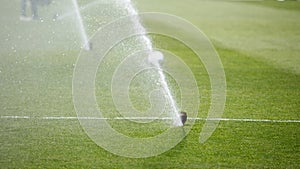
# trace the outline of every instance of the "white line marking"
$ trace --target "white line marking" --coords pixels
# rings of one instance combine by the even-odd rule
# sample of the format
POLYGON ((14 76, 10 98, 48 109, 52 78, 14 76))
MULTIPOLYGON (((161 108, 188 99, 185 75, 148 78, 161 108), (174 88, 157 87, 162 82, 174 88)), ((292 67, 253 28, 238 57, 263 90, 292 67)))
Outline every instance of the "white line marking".
POLYGON ((196 120, 200 120, 215 121, 232 121, 247 122, 265 122, 280 123, 299 123, 300 121, 300 120, 279 120, 263 119, 242 119, 226 118, 206 118, 208 119, 204 118, 193 118, 196 120))
POLYGON ((1 119, 29 119, 32 117, 26 116, 1 116, 1 119))
MULTIPOLYGON (((48 117, 44 117, 24 116, 0 116, 2 120, 3 119, 34 119, 53 120, 171 120, 171 118, 169 117, 120 117, 111 118, 91 117, 64 117, 58 116, 48 117)), ((280 123, 300 123, 300 120, 281 120, 261 119, 244 119, 226 118, 188 118, 188 120, 210 121, 229 121, 248 122, 261 122, 280 123)))

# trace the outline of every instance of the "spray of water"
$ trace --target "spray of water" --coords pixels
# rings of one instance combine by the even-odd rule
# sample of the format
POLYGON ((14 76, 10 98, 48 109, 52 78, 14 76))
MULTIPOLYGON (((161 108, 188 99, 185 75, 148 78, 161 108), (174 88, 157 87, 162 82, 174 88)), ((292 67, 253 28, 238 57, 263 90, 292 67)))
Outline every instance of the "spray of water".
POLYGON ((77 0, 72 0, 73 5, 75 10, 76 17, 78 22, 79 30, 80 28, 80 33, 83 44, 82 48, 83 47, 86 50, 90 50, 90 45, 88 41, 87 33, 86 33, 82 18, 80 12, 78 5, 78 4, 77 0))
POLYGON ((178 108, 175 102, 171 92, 166 81, 166 78, 161 67, 160 63, 163 61, 164 57, 162 53, 157 51, 153 51, 148 57, 148 61, 152 64, 156 66, 158 70, 159 78, 160 76, 160 81, 168 99, 168 102, 169 100, 173 112, 170 112, 170 116, 172 117, 174 125, 177 126, 181 126, 183 125, 181 121, 180 117, 178 113, 178 108))
POLYGON ((133 17, 132 17, 132 21, 135 31, 143 35, 141 37, 142 43, 146 45, 147 51, 148 49, 151 53, 148 57, 148 61, 152 64, 157 68, 161 84, 166 95, 166 97, 171 107, 170 116, 171 116, 173 120, 173 124, 176 126, 181 126, 183 125, 180 118, 178 108, 175 102, 166 80, 166 78, 163 72, 161 65, 161 63, 164 58, 163 54, 161 52, 155 51, 153 50, 153 46, 151 40, 147 37, 145 28, 142 25, 138 16, 138 12, 137 11, 134 7, 131 1, 132 0, 120 0, 122 4, 125 8, 130 16, 135 16, 133 17))
MULTIPOLYGON (((82 11, 90 8, 95 6, 96 5, 103 3, 103 2, 99 0, 95 0, 95 1, 89 3, 85 5, 78 8, 79 11, 82 11)), ((62 20, 68 17, 70 17, 74 15, 74 13, 75 15, 77 10, 73 10, 67 13, 65 13, 61 15, 57 16, 56 20, 62 20)))
MULTIPOLYGON (((152 53, 148 57, 149 63, 156 67, 159 76, 159 80, 163 89, 165 93, 165 96, 169 104, 170 108, 169 114, 173 121, 173 126, 181 126, 183 125, 181 121, 178 108, 174 99, 172 93, 169 88, 167 81, 162 68, 161 63, 164 58, 163 53, 153 50, 153 46, 151 40, 146 34, 147 33, 140 21, 140 19, 138 16, 138 12, 135 8, 131 0, 115 0, 116 5, 125 10, 127 15, 131 16, 131 22, 133 26, 135 32, 141 35, 139 39, 141 44, 143 44, 146 49, 152 53)), ((88 8, 99 3, 103 3, 107 1, 102 1, 96 0, 80 8, 79 8, 77 0, 72 0, 73 5, 74 7, 74 11, 62 15, 57 18, 59 20, 69 16, 75 13, 80 33, 84 50, 91 50, 87 34, 85 29, 80 11, 88 8)))

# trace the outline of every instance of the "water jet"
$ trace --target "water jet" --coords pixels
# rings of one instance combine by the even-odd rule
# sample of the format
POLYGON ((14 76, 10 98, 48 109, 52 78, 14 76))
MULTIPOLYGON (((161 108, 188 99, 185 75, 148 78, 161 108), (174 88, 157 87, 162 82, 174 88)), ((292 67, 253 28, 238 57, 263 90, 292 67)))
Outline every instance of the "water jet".
POLYGON ((167 82, 166 76, 164 74, 161 64, 164 58, 164 54, 158 51, 154 51, 152 43, 150 39, 146 34, 147 34, 146 30, 141 23, 138 14, 138 12, 134 7, 131 1, 132 0, 122 0, 125 7, 128 12, 129 15, 132 16, 132 20, 135 31, 141 35, 141 40, 143 44, 145 44, 146 49, 151 52, 150 53, 148 57, 148 62, 153 65, 154 65, 157 70, 164 93, 165 91, 165 96, 172 110, 168 113, 171 117, 173 122, 172 122, 174 126, 183 126, 179 113, 178 108, 175 101, 167 82))

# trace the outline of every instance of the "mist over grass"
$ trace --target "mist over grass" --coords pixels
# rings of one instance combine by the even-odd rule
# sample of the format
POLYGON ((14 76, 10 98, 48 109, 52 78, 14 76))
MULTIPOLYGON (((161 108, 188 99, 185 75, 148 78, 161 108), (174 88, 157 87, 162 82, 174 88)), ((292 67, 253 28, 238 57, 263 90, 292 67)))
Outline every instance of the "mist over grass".
MULTIPOLYGON (((46 120, 38 117, 76 117, 72 97, 72 82, 74 66, 80 51, 81 41, 72 17, 57 21, 52 20, 53 15, 57 13, 72 12, 66 1, 39 8, 40 16, 44 18, 43 22, 23 22, 19 20, 19 1, 3 0, 0 9, 2 25, 0 29, 1 47, 0 54, 0 116, 25 116, 36 117, 29 119, 0 119, 0 168, 299 168, 299 123, 245 122, 229 121, 222 121, 210 139, 203 144, 199 144, 198 137, 205 121, 197 121, 193 127, 188 123, 184 128, 192 130, 181 143, 172 149, 158 156, 142 159, 134 159, 116 156, 96 145, 85 133, 78 120, 46 120)), ((227 98, 224 118, 292 120, 299 120, 300 104, 299 46, 300 41, 299 2, 253 2, 203 1, 191 0, 181 1, 135 0, 135 5, 141 12, 150 11, 167 12, 184 18, 196 25, 209 37, 219 54, 225 70, 227 83, 227 98)), ((210 85, 208 75, 202 63, 188 48, 172 38, 155 35, 150 35, 155 46, 163 48, 181 56, 196 77, 200 94, 200 107, 198 117, 206 117, 210 104, 210 85)), ((159 120, 150 126, 121 120, 117 121, 111 120, 110 124, 117 130, 128 136, 139 137, 150 137, 164 131, 168 126, 159 120)), ((101 4, 81 12, 90 37, 100 27, 118 14, 107 16, 109 4, 101 4), (102 13, 96 13, 101 9, 102 13)), ((116 111, 107 103, 109 95, 100 95, 104 93, 98 88, 95 92, 98 103, 103 105, 106 110, 116 111)), ((147 102, 140 102, 136 99, 135 106, 142 108, 149 106, 147 102)), ((81 0, 78 4, 82 6, 90 2, 81 0)), ((99 80, 107 77, 97 74, 99 80)))

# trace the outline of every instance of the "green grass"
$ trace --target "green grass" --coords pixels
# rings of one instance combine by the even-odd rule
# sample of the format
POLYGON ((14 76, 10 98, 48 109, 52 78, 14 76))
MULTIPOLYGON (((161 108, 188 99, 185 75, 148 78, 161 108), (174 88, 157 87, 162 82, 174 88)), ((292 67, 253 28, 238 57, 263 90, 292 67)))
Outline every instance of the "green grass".
MULTIPOLYGON (((200 132, 205 121, 197 121, 194 126, 188 125, 183 128, 192 130, 177 146, 162 154, 154 157, 135 159, 117 156, 108 152, 95 144, 85 133, 78 120, 49 120, 38 118, 48 116, 76 116, 72 100, 72 82, 74 65, 79 53, 80 38, 77 34, 71 19, 64 22, 54 22, 47 20, 42 23, 18 22, 18 2, 5 0, 8 8, 0 7, 3 14, 0 19, 3 25, 0 29, 1 44, 0 67, 0 116, 30 116, 36 118, 28 119, 0 119, 0 168, 299 168, 299 143, 300 123, 243 122, 231 121, 222 121, 211 137, 203 145, 198 142, 200 132)), ((216 1, 217 2, 191 0, 179 1, 137 0, 136 5, 140 11, 154 11, 167 12, 186 18, 202 30, 212 41, 222 61, 226 75, 227 85, 227 97, 224 118, 239 118, 285 120, 300 120, 300 92, 299 45, 300 41, 299 8, 299 2, 254 2, 248 3, 216 1)), ((173 52, 181 57, 191 69, 196 77, 201 98, 199 117, 205 117, 209 108, 210 98, 210 86, 207 74, 201 62, 191 51, 179 42, 171 38, 161 36, 151 35, 156 46, 173 52)), ((108 122, 117 130, 129 136, 142 137, 154 135, 165 130, 168 126, 158 121, 152 125, 146 125, 131 123, 127 121, 112 121, 108 122)), ((110 116, 118 116, 117 112, 112 105, 108 89, 102 89, 99 85, 96 89, 97 102, 108 112, 115 112, 110 116)), ((55 11, 54 7, 44 8, 39 12, 47 18, 55 11)), ((97 84, 107 84, 100 79, 107 79, 111 72, 103 75, 97 74, 97 84)), ((142 109, 150 105, 147 101, 134 102, 136 107, 142 109)), ((100 22, 89 26, 88 32, 92 34, 100 22)), ((139 95, 136 99, 142 99, 139 95)))
POLYGON ((273 0, 269 0, 269 1, 256 2, 246 1, 246 3, 249 3, 255 5, 261 5, 267 7, 276 8, 286 10, 292 10, 299 11, 300 7, 300 3, 295 0, 287 0, 283 2, 274 2, 273 0))

